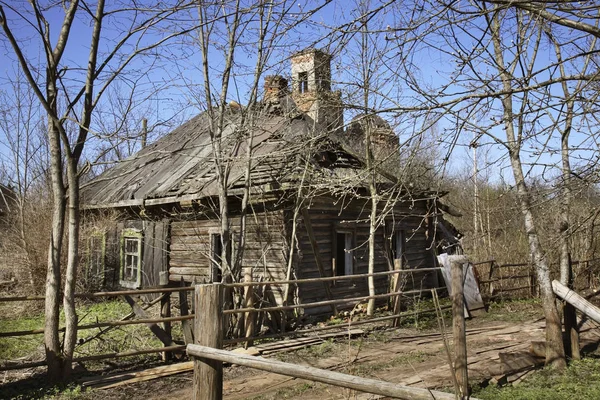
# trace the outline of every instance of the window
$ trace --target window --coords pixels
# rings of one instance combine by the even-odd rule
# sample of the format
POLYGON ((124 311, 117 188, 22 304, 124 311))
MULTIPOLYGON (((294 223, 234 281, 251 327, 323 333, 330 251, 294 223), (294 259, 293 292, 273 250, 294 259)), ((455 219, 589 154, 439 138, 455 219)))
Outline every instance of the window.
POLYGON ((105 276, 104 277, 105 267, 105 232, 95 232, 88 238, 88 260, 85 280, 85 284, 88 288, 97 289, 103 287, 105 276))
POLYGON ((304 71, 306 72, 299 72, 298 77, 298 90, 301 94, 302 93, 308 92, 308 72, 304 71))
POLYGON ((121 267, 120 284, 125 287, 132 288, 137 288, 141 286, 141 274, 142 252, 142 233, 136 230, 127 229, 123 231, 121 241, 121 267))
POLYGON ((333 271, 335 276, 353 275, 353 250, 354 246, 353 241, 353 232, 349 231, 335 231, 335 240, 333 264, 333 271))

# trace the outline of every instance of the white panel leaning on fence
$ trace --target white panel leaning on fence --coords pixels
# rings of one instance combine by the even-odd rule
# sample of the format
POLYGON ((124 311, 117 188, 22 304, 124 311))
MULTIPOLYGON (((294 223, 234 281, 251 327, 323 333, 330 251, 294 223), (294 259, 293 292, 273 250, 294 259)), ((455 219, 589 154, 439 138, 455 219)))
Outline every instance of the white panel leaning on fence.
POLYGON ((455 260, 459 262, 463 263, 463 281, 465 305, 465 316, 469 316, 480 315, 481 313, 485 313, 485 306, 480 293, 479 284, 475 275, 473 266, 465 256, 450 256, 445 253, 443 253, 437 256, 438 263, 440 264, 443 277, 450 296, 452 296, 451 262, 455 260))

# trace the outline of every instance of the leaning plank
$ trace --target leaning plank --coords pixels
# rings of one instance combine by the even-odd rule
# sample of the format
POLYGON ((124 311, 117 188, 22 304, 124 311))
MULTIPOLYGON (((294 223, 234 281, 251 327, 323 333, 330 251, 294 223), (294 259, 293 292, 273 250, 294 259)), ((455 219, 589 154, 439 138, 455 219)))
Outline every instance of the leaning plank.
MULTIPOLYGON (((157 338, 166 346, 170 346, 174 345, 170 336, 159 326, 155 323, 145 323, 148 327, 157 338)), ((132 308, 136 315, 137 316, 144 319, 147 319, 147 315, 143 308, 137 304, 133 298, 128 295, 124 296, 126 300, 132 308)))
MULTIPOLYGON (((184 336, 185 344, 193 343, 193 335, 192 322, 186 320, 182 322, 182 329, 184 336)), ((189 310, 188 303, 187 292, 183 290, 179 292, 180 306, 180 312, 181 316, 185 316, 189 315, 189 310)), ((184 286, 184 282, 185 281, 181 280, 181 285, 184 286)))
POLYGON ((228 351, 197 345, 187 345, 187 351, 188 355, 196 357, 221 361, 303 379, 320 382, 384 396, 412 400, 429 400, 433 399, 444 400, 455 400, 454 394, 420 388, 408 387, 371 379, 354 376, 307 366, 296 365, 274 360, 232 353, 228 351))
POLYGON ((566 287, 556 280, 555 279, 552 283, 554 293, 568 303, 572 305, 581 312, 596 322, 600 324, 600 309, 586 300, 581 296, 575 292, 566 287))

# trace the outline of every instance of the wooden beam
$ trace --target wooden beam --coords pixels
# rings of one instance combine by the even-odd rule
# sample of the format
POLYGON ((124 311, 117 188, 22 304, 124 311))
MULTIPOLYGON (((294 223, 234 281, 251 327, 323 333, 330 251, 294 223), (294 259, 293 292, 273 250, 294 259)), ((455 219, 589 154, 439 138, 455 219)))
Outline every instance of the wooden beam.
MULTIPOLYGON (((308 236, 311 244, 312 250, 314 254, 316 263, 319 270, 320 276, 323 278, 327 277, 325 273, 325 270, 318 245, 312 227, 310 216, 305 208, 302 208, 301 212, 308 236)), ((333 295, 330 287, 327 282, 323 282, 324 287, 326 293, 329 300, 333 300, 333 295)), ((335 304, 331 304, 332 312, 333 310, 334 315, 337 315, 337 308, 335 304)))
POLYGON ((452 394, 421 388, 403 386, 367 378, 358 377, 337 372, 289 363, 247 355, 233 353, 229 351, 198 345, 187 345, 187 352, 190 356, 230 363, 279 374, 333 385, 378 395, 411 400, 454 400, 456 396, 452 394))
POLYGON ((552 286, 554 293, 568 303, 574 306, 578 310, 596 322, 600 324, 600 309, 586 300, 581 296, 574 291, 569 289, 558 281, 555 279, 552 283, 552 286))
POLYGON ((452 308, 453 328, 454 350, 455 354, 454 363, 454 372, 459 391, 458 395, 460 399, 467 399, 469 395, 467 360, 466 333, 463 283, 464 278, 463 271, 463 263, 467 261, 464 257, 458 256, 450 256, 449 260, 451 264, 452 292, 452 308))

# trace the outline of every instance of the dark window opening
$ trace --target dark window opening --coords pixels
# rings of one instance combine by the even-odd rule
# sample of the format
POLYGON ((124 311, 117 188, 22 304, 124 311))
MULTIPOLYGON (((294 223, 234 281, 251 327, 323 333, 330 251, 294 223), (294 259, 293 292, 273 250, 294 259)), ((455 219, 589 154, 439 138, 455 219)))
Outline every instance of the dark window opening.
POLYGON ((338 276, 353 275, 353 254, 352 249, 353 247, 352 232, 336 232, 335 267, 335 275, 338 276))
POLYGON ((394 231, 390 238, 391 240, 391 257, 394 263, 394 269, 402 269, 404 266, 405 244, 405 238, 404 231, 394 231))
POLYGON ((211 241, 210 257, 211 267, 211 275, 210 277, 212 282, 222 282, 222 237, 220 233, 214 233, 210 235, 211 241))
POLYGON ((298 89, 300 93, 303 93, 308 92, 308 72, 304 71, 306 72, 300 72, 298 75, 298 89))

